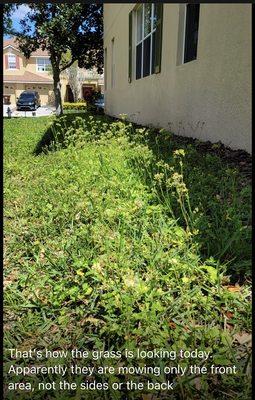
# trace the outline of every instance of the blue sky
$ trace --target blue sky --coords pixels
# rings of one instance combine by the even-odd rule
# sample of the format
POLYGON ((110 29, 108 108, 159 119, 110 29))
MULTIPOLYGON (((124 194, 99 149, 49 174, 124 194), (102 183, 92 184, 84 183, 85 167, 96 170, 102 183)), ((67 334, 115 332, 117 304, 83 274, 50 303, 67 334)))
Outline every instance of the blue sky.
MULTIPOLYGON (((19 6, 12 15, 11 18, 12 18, 13 26, 16 30, 19 30, 20 26, 19 22, 25 15, 28 12, 29 8, 26 4, 23 4, 19 6)), ((5 37, 7 37, 6 35, 5 37)))

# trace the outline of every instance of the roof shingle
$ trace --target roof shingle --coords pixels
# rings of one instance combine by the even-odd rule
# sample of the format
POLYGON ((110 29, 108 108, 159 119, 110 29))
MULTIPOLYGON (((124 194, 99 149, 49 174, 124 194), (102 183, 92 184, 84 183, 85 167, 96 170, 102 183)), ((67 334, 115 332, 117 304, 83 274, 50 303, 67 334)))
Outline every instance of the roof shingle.
MULTIPOLYGON (((15 38, 5 39, 3 45, 4 48, 8 46, 12 46, 13 47, 19 51, 20 51, 19 48, 17 41, 18 40, 14 37, 15 38)), ((32 55, 30 56, 49 56, 49 54, 47 50, 38 49, 30 54, 32 55)))
POLYGON ((4 75, 4 82, 10 82, 33 83, 38 83, 53 84, 53 80, 50 78, 42 76, 30 72, 28 71, 24 71, 26 72, 22 75, 4 75))

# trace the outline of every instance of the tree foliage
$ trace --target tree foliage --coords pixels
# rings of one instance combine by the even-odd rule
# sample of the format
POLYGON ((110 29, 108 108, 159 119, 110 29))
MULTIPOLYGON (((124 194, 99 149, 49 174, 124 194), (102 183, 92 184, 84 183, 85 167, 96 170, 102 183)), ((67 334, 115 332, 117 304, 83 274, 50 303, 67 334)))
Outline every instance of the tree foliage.
POLYGON ((13 30, 11 14, 12 16, 12 14, 18 6, 18 5, 14 3, 15 4, 5 4, 3 7, 3 27, 4 33, 5 35, 9 35, 12 34, 13 30))

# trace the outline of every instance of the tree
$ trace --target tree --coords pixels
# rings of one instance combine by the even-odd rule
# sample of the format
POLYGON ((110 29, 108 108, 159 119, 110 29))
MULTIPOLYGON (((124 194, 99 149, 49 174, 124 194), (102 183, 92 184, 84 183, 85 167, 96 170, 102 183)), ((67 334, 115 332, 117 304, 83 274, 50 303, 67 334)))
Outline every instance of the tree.
POLYGON ((79 68, 78 63, 76 60, 71 66, 66 69, 66 75, 68 79, 68 82, 72 91, 74 103, 75 102, 79 101, 78 100, 81 89, 81 85, 85 78, 84 77, 84 71, 79 68))
POLYGON ((3 26, 4 34, 7 35, 12 34, 12 20, 11 16, 12 14, 18 6, 17 4, 5 4, 3 7, 3 26))
POLYGON ((101 74, 103 67, 103 36, 102 5, 98 4, 91 4, 75 3, 71 4, 59 3, 39 3, 28 3, 30 10, 20 22, 22 28, 20 32, 14 32, 18 39, 19 47, 24 54, 26 58, 29 58, 32 52, 40 48, 49 52, 53 77, 56 115, 62 115, 63 111, 62 105, 60 79, 60 73, 70 67, 76 60, 79 67, 88 69, 95 66, 101 74), (64 54, 69 54, 68 59, 65 58, 64 54))

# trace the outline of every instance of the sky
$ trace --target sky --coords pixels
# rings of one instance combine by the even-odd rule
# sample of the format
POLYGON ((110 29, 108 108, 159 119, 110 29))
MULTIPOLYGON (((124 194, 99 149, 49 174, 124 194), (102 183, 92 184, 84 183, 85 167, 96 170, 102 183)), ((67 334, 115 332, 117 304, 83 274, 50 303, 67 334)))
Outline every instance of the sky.
MULTIPOLYGON (((13 27, 17 30, 19 30, 20 26, 19 22, 25 15, 28 12, 29 8, 26 4, 23 4, 19 6, 18 9, 16 9, 12 15, 12 17, 13 27)), ((5 36, 6 39, 9 36, 5 36)))

